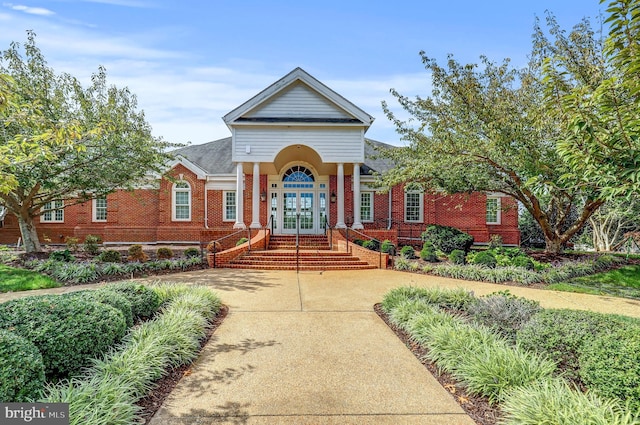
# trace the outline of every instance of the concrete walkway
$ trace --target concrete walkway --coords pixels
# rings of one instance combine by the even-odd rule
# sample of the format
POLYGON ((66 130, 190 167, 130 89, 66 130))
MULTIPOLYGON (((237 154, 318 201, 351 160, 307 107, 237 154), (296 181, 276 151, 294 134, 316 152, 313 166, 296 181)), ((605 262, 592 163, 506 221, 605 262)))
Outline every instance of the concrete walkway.
MULTIPOLYGON (((566 293, 464 281, 407 273, 381 270, 313 273, 275 272, 217 269, 162 276, 162 280, 206 285, 215 290, 230 309, 230 313, 205 348, 202 354, 153 418, 151 425, 219 424, 474 424, 455 401, 374 313, 372 307, 390 289, 401 285, 454 287, 465 287, 480 295, 506 289, 517 295, 540 301, 543 307, 582 309, 640 317, 640 302, 618 298, 566 293)), ((70 288, 58 288, 53 290, 33 291, 28 294, 64 292, 70 288)), ((24 294, 0 294, 0 302, 24 294)))

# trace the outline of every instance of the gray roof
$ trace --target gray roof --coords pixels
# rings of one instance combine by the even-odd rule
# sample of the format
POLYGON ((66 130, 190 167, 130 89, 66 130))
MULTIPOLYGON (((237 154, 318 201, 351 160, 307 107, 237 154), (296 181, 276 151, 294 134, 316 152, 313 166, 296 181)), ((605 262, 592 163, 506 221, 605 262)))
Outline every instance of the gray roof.
MULTIPOLYGON (((232 137, 221 139, 203 144, 187 146, 176 150, 173 153, 177 155, 181 155, 197 165, 209 174, 234 174, 236 169, 232 161, 232 137)), ((388 160, 379 158, 373 158, 376 154, 376 148, 394 148, 394 146, 381 142, 369 139, 365 139, 365 162, 361 167, 361 175, 368 175, 373 171, 382 173, 392 168, 392 164, 388 160)))

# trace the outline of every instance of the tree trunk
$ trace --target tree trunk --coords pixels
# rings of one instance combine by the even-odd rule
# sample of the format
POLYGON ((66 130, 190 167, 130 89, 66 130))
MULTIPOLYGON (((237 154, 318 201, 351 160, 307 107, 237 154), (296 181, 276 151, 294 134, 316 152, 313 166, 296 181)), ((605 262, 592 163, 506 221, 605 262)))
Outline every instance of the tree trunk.
POLYGON ((22 215, 17 216, 25 250, 28 253, 39 252, 43 251, 36 230, 32 217, 27 214, 24 218, 22 215))
POLYGON ((545 237, 545 241, 546 245, 545 248, 545 252, 552 254, 558 254, 562 252, 562 247, 563 243, 560 238, 554 238, 552 239, 546 236, 545 237))

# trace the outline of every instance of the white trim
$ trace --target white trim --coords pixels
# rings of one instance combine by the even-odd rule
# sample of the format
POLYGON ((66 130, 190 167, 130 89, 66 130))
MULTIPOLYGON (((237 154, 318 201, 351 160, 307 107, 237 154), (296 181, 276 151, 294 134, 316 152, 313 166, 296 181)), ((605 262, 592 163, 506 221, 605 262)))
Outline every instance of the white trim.
POLYGON ((43 205, 42 209, 47 209, 47 211, 41 213, 40 218, 40 223, 64 223, 64 200, 52 200, 43 205), (62 215, 62 219, 56 219, 56 212, 61 210, 62 215), (45 219, 45 214, 51 213, 51 219, 45 219), (58 207, 52 203, 57 203, 60 202, 62 206, 58 207))
POLYGON ((227 218, 227 193, 234 193, 235 203, 234 201, 234 206, 237 212, 237 193, 235 189, 233 190, 223 190, 222 193, 222 221, 225 222, 235 222, 236 220, 236 214, 234 213, 232 218, 227 218))
POLYGON ((424 193, 416 191, 410 191, 404 193, 404 201, 403 205, 404 209, 404 221, 408 223, 424 223, 424 193), (407 220, 407 196, 410 194, 419 194, 419 220, 407 220))
MULTIPOLYGON (((191 185, 188 181, 184 180, 177 180, 172 186, 172 200, 171 204, 172 214, 172 221, 187 222, 191 221, 192 215, 192 190, 191 185), (184 193, 188 193, 188 204, 187 202, 188 210, 188 218, 177 218, 176 209, 178 205, 176 203, 176 196, 177 192, 184 193), (181 183, 184 183, 189 187, 185 188, 178 188, 177 185, 181 183)), ((180 206, 185 206, 181 204, 180 206)))
POLYGON ((500 225, 501 223, 501 198, 500 196, 488 195, 485 202, 485 218, 486 224, 493 225, 500 225), (488 221, 487 219, 488 209, 488 205, 487 205, 489 200, 496 200, 496 221, 488 221))
POLYGON ((298 67, 250 99, 226 114, 223 118, 224 122, 231 128, 232 124, 236 125, 235 121, 243 115, 264 103, 296 82, 300 81, 308 86, 347 113, 360 120, 364 126, 368 127, 373 123, 374 118, 352 103, 328 87, 302 69, 298 67))
POLYGON ((361 198, 362 200, 362 195, 369 195, 370 201, 369 208, 370 206, 370 218, 366 220, 362 214, 362 201, 360 206, 361 212, 361 220, 363 223, 374 222, 375 213, 374 212, 374 205, 375 193, 372 191, 363 191, 359 194, 361 194, 361 198))
POLYGON ((182 155, 178 155, 175 160, 174 160, 168 164, 168 169, 173 169, 179 164, 183 165, 183 166, 196 175, 199 180, 206 180, 207 176, 207 172, 203 169, 183 156, 182 155))
POLYGON ((92 222, 96 222, 101 223, 107 222, 107 210, 108 206, 107 197, 105 196, 103 197, 97 198, 93 198, 92 201, 92 222), (104 199, 105 201, 105 218, 103 219, 98 219, 97 216, 97 200, 99 199, 104 199))

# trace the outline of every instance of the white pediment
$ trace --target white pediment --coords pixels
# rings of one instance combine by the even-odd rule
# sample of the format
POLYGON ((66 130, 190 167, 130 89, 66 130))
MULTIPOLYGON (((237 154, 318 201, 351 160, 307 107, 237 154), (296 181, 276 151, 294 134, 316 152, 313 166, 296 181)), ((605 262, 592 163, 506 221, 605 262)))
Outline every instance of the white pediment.
POLYGON ((367 128, 373 123, 374 118, 300 68, 297 68, 264 90, 223 117, 226 124, 232 126, 247 123, 280 123, 290 121, 319 123, 326 122, 336 124, 358 125, 367 128))

